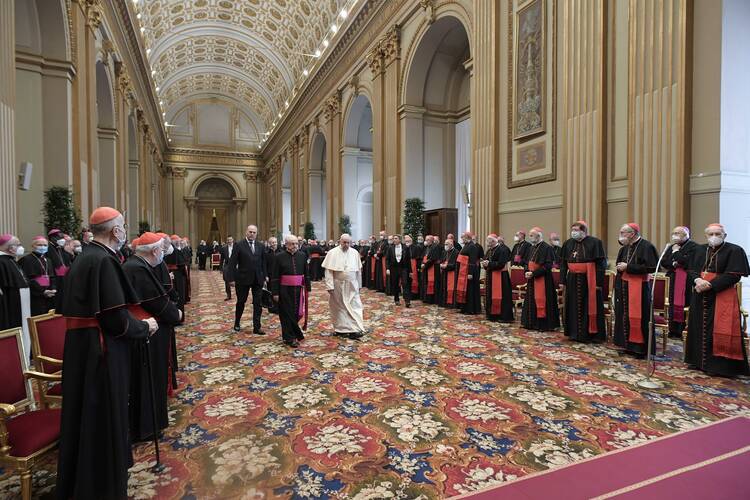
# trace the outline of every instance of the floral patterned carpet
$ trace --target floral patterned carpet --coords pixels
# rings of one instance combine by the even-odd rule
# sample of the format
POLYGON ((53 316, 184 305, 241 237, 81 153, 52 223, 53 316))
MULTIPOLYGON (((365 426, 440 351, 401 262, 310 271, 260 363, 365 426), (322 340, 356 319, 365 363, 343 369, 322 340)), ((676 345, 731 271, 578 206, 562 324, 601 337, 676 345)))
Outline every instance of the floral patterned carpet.
MULTIPOLYGON (((192 304, 188 305, 189 323, 178 332, 181 367, 179 389, 170 407, 171 424, 161 444, 164 473, 153 474, 153 447, 149 443, 135 447, 136 464, 131 471, 129 494, 136 499, 271 498, 316 499, 444 498, 470 492, 531 473, 589 457, 730 416, 750 414, 750 380, 710 378, 679 363, 681 345, 671 340, 669 358, 658 363, 657 376, 664 389, 646 391, 636 386, 644 371, 644 362, 622 356, 605 346, 570 343, 559 333, 539 333, 494 323, 415 302, 412 308, 395 307, 387 297, 364 289, 365 319, 372 333, 361 342, 332 336, 326 294, 320 282, 313 285, 308 336, 297 351, 281 344, 277 317, 264 316, 265 337, 231 333, 234 302, 225 302, 220 272, 195 272, 192 304)), ((53 457, 34 474, 34 496, 48 496, 55 486, 53 457)), ((0 469, 0 499, 18 496, 18 480, 0 469)), ((250 325, 249 306, 244 326, 250 325)))

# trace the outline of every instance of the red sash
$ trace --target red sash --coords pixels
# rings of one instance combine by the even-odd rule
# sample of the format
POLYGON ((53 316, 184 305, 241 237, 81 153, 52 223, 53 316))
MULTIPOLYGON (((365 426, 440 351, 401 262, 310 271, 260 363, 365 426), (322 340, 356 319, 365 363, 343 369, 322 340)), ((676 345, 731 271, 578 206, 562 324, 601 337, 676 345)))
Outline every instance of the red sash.
MULTIPOLYGON (((427 295, 434 295, 435 291, 435 269, 434 265, 427 268, 427 285, 425 293, 427 295)), ((428 258, 427 254, 423 258, 423 263, 427 263, 428 258)))
POLYGON ((588 330, 590 334, 594 334, 598 333, 597 318, 598 309, 597 304, 596 281, 596 262, 588 262, 586 263, 568 263, 569 272, 576 274, 586 274, 587 280, 587 285, 588 325, 588 330))
POLYGON ((684 323, 684 317, 685 295, 687 279, 687 271, 680 267, 675 269, 673 301, 672 320, 678 323, 684 323))
MULTIPOLYGON (((739 304, 738 297, 734 287, 731 287, 715 294, 713 333, 713 355, 736 360, 743 360, 742 339, 739 304)), ((718 273, 703 272, 702 276, 704 280, 710 281, 717 277, 718 273)))
MULTIPOLYGON (((66 325, 66 330, 71 330, 89 328, 96 328, 99 333, 100 346, 102 353, 106 352, 103 334, 99 321, 95 318, 65 317, 66 325)), ((143 320, 153 316, 147 313, 140 305, 136 304, 127 306, 128 311, 138 320, 143 320)))
POLYGON ((490 302, 490 314, 496 315, 501 313, 502 293, 502 277, 503 269, 498 269, 491 271, 492 285, 491 290, 488 286, 484 289, 490 302))
POLYGON ((412 275, 411 292, 416 295, 419 291, 419 282, 417 278, 418 274, 417 273, 417 259, 411 259, 411 271, 412 275))
MULTIPOLYGON (((538 319, 542 319, 546 318, 546 285, 544 276, 533 278, 534 284, 534 297, 536 308, 536 316, 538 319)), ((533 272, 542 267, 541 265, 535 262, 528 262, 529 270, 533 272)))
POLYGON ((310 256, 311 259, 316 259, 320 258, 321 255, 318 253, 312 253, 310 256))
POLYGON ((468 271, 469 255, 458 255, 456 261, 459 265, 458 274, 456 300, 457 304, 462 304, 466 303, 466 295, 468 283, 468 271))
POLYGON ((177 270, 177 268, 178 268, 176 264, 168 264, 167 268, 171 271, 177 270))
POLYGON ((628 341, 635 343, 645 343, 641 323, 642 317, 642 287, 647 279, 647 275, 643 274, 630 274, 625 271, 622 275, 622 279, 628 283, 628 314, 630 333, 628 341))
POLYGON ((446 272, 446 281, 447 287, 446 304, 454 305, 455 289, 456 280, 455 278, 456 274, 456 270, 451 270, 446 272))
POLYGON ((385 288, 387 281, 387 265, 385 256, 381 256, 382 273, 383 285, 385 288))
POLYGON ((371 280, 374 282, 376 278, 376 260, 375 256, 371 256, 370 258, 371 262, 371 270, 370 268, 371 274, 371 280))
MULTIPOLYGON (((300 287, 299 304, 297 314, 297 321, 303 318, 306 318, 307 304, 307 298, 304 279, 304 275, 282 275, 280 281, 281 286, 291 286, 300 287)), ((307 323, 306 320, 303 328, 307 329, 307 323)))

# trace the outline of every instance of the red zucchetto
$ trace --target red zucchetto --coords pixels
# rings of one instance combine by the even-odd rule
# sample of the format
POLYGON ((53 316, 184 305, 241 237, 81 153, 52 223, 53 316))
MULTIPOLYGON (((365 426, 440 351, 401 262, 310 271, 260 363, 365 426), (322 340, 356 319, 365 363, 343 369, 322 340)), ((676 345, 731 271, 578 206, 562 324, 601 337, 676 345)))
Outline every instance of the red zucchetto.
POLYGON ((102 224, 122 215, 119 211, 113 208, 104 206, 98 208, 93 211, 89 219, 89 224, 95 225, 102 224))

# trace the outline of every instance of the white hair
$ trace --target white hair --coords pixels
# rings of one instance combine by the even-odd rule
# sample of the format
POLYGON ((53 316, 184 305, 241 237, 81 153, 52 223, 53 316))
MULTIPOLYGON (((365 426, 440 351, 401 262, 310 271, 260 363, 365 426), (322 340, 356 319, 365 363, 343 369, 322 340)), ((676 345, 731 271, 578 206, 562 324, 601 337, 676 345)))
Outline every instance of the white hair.
POLYGON ((298 243, 298 239, 297 236, 291 234, 287 234, 285 235, 284 236, 284 243, 298 243))
POLYGON ((342 233, 339 239, 340 241, 346 239, 347 239, 350 241, 352 240, 351 235, 347 233, 342 233))

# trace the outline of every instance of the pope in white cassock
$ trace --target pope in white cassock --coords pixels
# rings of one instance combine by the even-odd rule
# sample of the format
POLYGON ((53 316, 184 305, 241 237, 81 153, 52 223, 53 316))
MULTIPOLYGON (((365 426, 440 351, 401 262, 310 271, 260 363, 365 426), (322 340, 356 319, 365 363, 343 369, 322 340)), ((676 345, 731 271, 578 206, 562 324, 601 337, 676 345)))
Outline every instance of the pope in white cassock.
POLYGON ((354 339, 361 338, 366 332, 363 319, 363 307, 359 294, 361 283, 361 260, 358 252, 350 248, 351 236, 346 233, 340 236, 339 245, 328 251, 322 264, 325 271, 325 284, 329 294, 329 305, 335 333, 346 335, 354 339))

